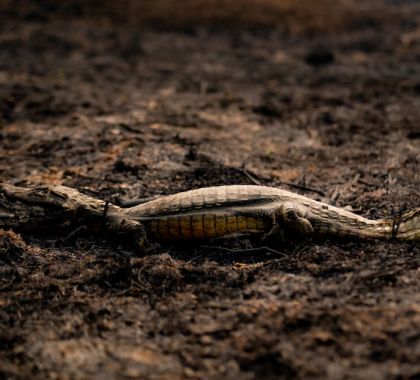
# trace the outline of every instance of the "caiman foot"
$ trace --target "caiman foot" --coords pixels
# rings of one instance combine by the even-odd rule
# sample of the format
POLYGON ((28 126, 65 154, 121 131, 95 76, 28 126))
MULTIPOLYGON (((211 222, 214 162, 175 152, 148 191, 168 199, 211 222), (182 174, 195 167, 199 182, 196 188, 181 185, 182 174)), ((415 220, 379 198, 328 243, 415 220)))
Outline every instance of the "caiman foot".
POLYGON ((289 233, 296 239, 302 239, 305 241, 311 241, 314 233, 314 230, 310 222, 304 216, 301 210, 294 204, 290 202, 286 202, 279 210, 280 224, 284 225, 284 229, 289 233))
POLYGON ((106 224, 105 226, 107 230, 117 235, 127 235, 130 240, 134 245, 138 249, 142 252, 146 252, 148 250, 149 244, 147 240, 146 233, 143 224, 135 220, 127 218, 118 214, 114 215, 108 215, 106 219, 106 224))
POLYGON ((289 242, 301 242, 305 243, 312 240, 314 230, 310 222, 304 217, 302 212, 297 207, 294 203, 287 202, 272 214, 273 222, 273 226, 269 232, 262 237, 262 241, 270 244, 283 245, 289 242))

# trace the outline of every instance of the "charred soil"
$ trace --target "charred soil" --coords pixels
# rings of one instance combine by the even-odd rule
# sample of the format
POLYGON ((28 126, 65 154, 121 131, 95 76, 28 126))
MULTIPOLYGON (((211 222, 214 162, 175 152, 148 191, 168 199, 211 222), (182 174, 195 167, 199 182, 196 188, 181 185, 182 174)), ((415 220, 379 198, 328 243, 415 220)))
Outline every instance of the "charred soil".
MULTIPOLYGON (((6 12, 0 24, 0 178, 16 184, 60 183, 103 199, 147 197, 218 184, 260 184, 283 187, 342 207, 351 205, 357 212, 372 218, 384 217, 420 205, 420 7, 414 2, 384 1, 359 17, 355 12, 337 31, 261 26, 191 25, 185 28, 126 25, 88 19, 54 17, 54 9, 42 7, 21 12, 6 12)), ((328 242, 284 249, 286 256, 264 255, 240 255, 208 247, 154 246, 154 253, 143 257, 122 242, 111 241, 104 235, 87 233, 65 242, 53 233, 40 236, 0 230, 0 379, 129 379, 292 379, 416 379, 420 377, 420 248, 418 244, 371 242, 328 242)), ((233 241, 230 247, 247 244, 233 241)), ((0 212, 11 212, 2 206, 0 212)))

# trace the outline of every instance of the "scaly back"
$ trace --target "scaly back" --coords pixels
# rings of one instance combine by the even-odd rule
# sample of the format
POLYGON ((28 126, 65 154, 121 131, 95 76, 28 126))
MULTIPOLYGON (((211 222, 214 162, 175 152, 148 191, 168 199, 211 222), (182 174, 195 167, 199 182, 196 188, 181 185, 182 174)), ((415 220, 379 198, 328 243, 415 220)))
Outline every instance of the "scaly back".
POLYGON ((288 195, 293 196, 294 194, 286 191, 274 188, 262 186, 242 185, 233 185, 229 186, 222 186, 203 188, 188 191, 166 196, 131 208, 127 210, 127 214, 134 215, 150 216, 157 215, 167 215, 177 213, 183 213, 210 208, 225 208, 239 206, 255 205, 269 203, 288 195))

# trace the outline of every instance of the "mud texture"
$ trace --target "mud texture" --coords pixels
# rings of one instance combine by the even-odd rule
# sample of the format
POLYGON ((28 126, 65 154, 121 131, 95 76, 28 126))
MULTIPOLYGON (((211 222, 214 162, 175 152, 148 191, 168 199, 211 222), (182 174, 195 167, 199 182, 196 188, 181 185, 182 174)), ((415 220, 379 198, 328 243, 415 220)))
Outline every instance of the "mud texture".
MULTIPOLYGON (((4 13, 0 25, 0 178, 16 184, 60 183, 104 199, 126 199, 168 194, 201 186, 257 183, 282 187, 340 206, 350 206, 358 213, 372 218, 383 217, 420 205, 420 6, 415 2, 380 1, 358 17, 356 13, 335 31, 305 30, 302 19, 296 28, 194 25, 182 28, 167 28, 54 16, 54 7, 4 13)), ((85 233, 65 242, 55 234, 33 235, 0 230, 0 379, 420 379, 420 249, 419 244, 338 242, 281 248, 286 257, 268 253, 240 254, 213 247, 155 246, 151 255, 142 256, 123 241, 115 241, 104 235, 85 233)), ((249 247, 250 242, 227 242, 228 249, 249 247)), ((334 17, 334 7, 319 17, 334 17)), ((0 198, 1 212, 10 212, 0 198)))

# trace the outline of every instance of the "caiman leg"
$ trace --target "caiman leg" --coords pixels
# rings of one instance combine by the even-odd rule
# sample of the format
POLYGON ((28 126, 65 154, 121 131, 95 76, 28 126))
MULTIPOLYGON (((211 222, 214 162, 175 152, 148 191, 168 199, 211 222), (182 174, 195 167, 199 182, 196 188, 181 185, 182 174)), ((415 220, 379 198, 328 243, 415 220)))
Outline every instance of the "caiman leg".
POLYGON ((285 202, 279 210, 280 215, 284 224, 285 228, 297 236, 297 237, 302 238, 305 240, 312 240, 314 230, 310 222, 304 216, 303 212, 298 208, 296 204, 289 202, 285 202))
POLYGON ((298 208, 296 204, 290 202, 286 202, 271 212, 271 216, 273 221, 273 226, 269 232, 264 235, 262 239, 265 241, 274 239, 280 243, 286 242, 285 233, 289 241, 291 236, 296 239, 300 239, 306 242, 312 240, 314 230, 310 222, 304 216, 303 212, 298 208))

